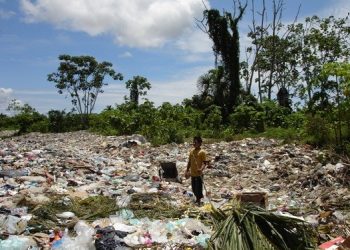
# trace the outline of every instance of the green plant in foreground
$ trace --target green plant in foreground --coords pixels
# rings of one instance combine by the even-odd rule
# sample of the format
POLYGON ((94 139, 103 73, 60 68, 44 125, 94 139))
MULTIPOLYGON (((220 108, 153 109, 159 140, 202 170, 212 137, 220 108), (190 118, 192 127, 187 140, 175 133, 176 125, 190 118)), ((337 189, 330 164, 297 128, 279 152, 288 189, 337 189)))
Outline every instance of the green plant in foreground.
POLYGON ((214 223, 214 232, 209 242, 209 249, 218 249, 222 250, 226 249, 235 250, 260 250, 264 249, 268 250, 279 249, 315 249, 313 240, 314 232, 304 221, 298 219, 274 214, 255 207, 240 208, 232 207, 227 211, 216 209, 211 213, 214 223))

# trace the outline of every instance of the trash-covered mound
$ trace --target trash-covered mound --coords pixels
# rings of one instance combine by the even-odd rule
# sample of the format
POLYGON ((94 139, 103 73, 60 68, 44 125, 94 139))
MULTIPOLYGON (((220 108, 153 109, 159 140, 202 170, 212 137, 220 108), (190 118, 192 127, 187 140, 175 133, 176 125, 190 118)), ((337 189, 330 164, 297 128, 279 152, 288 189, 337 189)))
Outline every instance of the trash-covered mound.
MULTIPOLYGON (((81 131, 72 133, 52 134, 33 133, 21 136, 0 139, 0 249, 6 249, 5 245, 13 244, 53 247, 53 243, 65 239, 73 241, 81 234, 88 233, 93 249, 97 239, 116 239, 117 234, 119 238, 134 239, 123 241, 128 246, 137 247, 141 245, 166 245, 165 238, 170 245, 200 247, 205 246, 213 231, 213 222, 209 219, 206 205, 200 208, 194 205, 190 179, 182 179, 187 163, 189 150, 193 147, 189 143, 164 145, 159 147, 152 147, 141 135, 123 136, 103 136, 81 131), (183 220, 195 220, 205 225, 206 229, 201 228, 200 232, 193 232, 183 225, 183 220), (125 210, 132 212, 133 218, 124 219, 121 224, 117 224, 111 220, 125 210), (167 227, 170 222, 181 228, 174 233, 167 227), (141 228, 131 232, 124 228, 136 227, 136 223, 142 221, 141 228), (124 238, 112 230, 128 233, 124 238), (167 230, 159 231, 152 223, 159 225, 167 230), (161 243, 153 239, 164 239, 161 243), (170 169, 161 169, 165 165, 170 169), (74 230, 78 222, 80 226, 74 230), (128 236, 136 232, 136 236, 128 236), (121 226, 122 230, 114 225, 121 226)), ((298 216, 317 229, 319 244, 338 238, 343 244, 350 233, 349 227, 350 185, 349 162, 347 158, 335 157, 326 151, 314 149, 306 145, 284 144, 277 140, 261 138, 247 139, 239 141, 206 144, 204 139, 203 149, 207 151, 210 165, 204 172, 204 203, 219 208, 234 199, 244 202, 252 202, 272 212, 281 213, 285 216, 298 216)))

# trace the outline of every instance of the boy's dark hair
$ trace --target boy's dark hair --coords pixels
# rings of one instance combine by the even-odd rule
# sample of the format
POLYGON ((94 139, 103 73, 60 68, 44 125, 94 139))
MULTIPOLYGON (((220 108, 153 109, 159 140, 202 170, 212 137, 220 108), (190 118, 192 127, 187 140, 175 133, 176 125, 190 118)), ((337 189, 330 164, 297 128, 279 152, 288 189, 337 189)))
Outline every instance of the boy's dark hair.
POLYGON ((193 139, 193 141, 198 141, 196 142, 202 143, 202 138, 199 136, 195 136, 193 139))

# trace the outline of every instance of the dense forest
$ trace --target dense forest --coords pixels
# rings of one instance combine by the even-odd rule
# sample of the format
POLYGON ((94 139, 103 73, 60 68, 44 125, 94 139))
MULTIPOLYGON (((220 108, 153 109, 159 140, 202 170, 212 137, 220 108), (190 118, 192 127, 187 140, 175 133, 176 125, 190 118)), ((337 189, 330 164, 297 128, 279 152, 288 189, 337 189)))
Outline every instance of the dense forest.
POLYGON ((112 64, 108 62, 97 62, 93 56, 81 56, 59 55, 60 64, 56 71, 47 75, 48 82, 55 84, 59 94, 66 94, 70 99, 73 109, 69 112, 62 110, 52 110, 45 114, 41 114, 28 104, 21 105, 15 99, 9 104, 8 110, 14 112, 12 116, 0 114, 0 130, 15 129, 20 134, 36 131, 57 133, 85 129, 106 135, 142 134, 151 142, 156 145, 173 142, 180 143, 187 138, 198 134, 207 138, 231 140, 249 136, 262 136, 279 138, 289 141, 296 141, 320 147, 328 147, 338 152, 349 153, 350 149, 350 66, 349 62, 350 50, 350 35, 349 16, 321 18, 317 16, 308 17, 300 22, 286 23, 282 22, 283 0, 275 0, 271 8, 254 9, 254 1, 251 2, 252 19, 248 35, 251 45, 244 51, 240 51, 239 29, 240 21, 248 10, 247 5, 237 1, 232 12, 209 9, 204 11, 202 20, 196 20, 198 27, 208 34, 213 43, 213 68, 203 75, 199 76, 197 81, 198 93, 180 104, 173 105, 167 102, 157 107, 147 97, 147 91, 153 86, 145 77, 135 76, 124 83, 130 94, 124 98, 126 102, 109 106, 99 113, 94 113, 95 102, 106 84, 107 77, 118 82, 123 80, 122 74, 115 71, 112 64))

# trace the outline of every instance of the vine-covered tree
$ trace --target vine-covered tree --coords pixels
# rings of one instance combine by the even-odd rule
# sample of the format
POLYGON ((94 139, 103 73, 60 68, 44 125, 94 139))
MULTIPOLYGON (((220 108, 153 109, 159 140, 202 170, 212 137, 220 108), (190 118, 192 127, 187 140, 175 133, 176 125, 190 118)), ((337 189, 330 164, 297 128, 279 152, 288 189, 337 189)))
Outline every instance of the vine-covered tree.
POLYGON ((99 64, 93 56, 80 56, 60 55, 59 60, 61 61, 57 71, 48 75, 48 81, 54 82, 59 94, 63 94, 63 92, 67 92, 71 99, 74 108, 81 116, 84 129, 88 127, 88 118, 94 109, 98 94, 103 92, 102 87, 108 84, 104 82, 105 76, 108 76, 115 80, 123 80, 122 74, 116 72, 112 67, 112 63, 104 61, 99 64))
POLYGON ((224 102, 227 104, 227 110, 225 110, 225 116, 232 112, 233 108, 238 105, 241 88, 240 78, 239 43, 238 23, 241 19, 248 4, 243 5, 238 1, 234 1, 235 5, 235 12, 237 8, 240 13, 232 15, 231 13, 224 11, 222 16, 219 11, 215 9, 205 10, 204 13, 204 19, 201 23, 202 27, 212 40, 213 42, 213 49, 215 56, 216 67, 218 64, 223 67, 225 76, 227 80, 225 88, 228 93, 227 98, 224 102), (235 4, 238 3, 238 6, 235 4))
POLYGON ((139 97, 147 94, 147 89, 148 91, 151 87, 151 85, 148 81, 147 78, 140 76, 134 76, 133 79, 131 79, 126 82, 126 88, 130 90, 130 101, 138 105, 139 101, 139 97))

